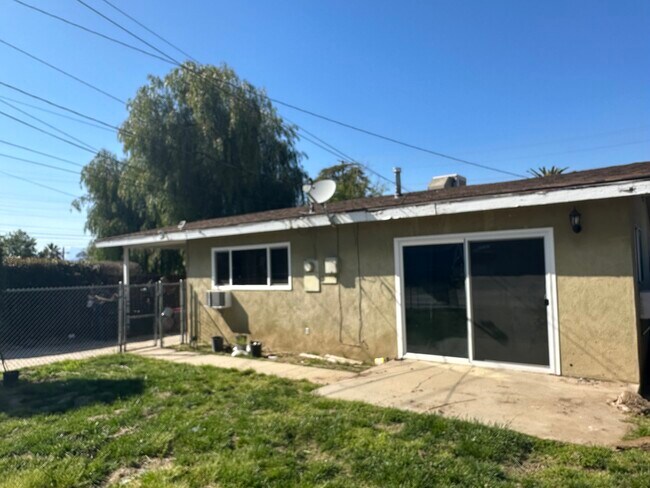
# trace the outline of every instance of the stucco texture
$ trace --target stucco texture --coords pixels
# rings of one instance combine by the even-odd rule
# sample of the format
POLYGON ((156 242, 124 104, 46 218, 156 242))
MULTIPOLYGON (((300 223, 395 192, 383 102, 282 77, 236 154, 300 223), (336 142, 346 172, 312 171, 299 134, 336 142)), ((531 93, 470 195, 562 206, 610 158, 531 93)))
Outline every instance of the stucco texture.
POLYGON ((570 230, 568 215, 573 206, 564 204, 339 226, 190 241, 186 248, 192 334, 207 342, 212 335, 222 335, 232 341, 237 333, 246 333, 253 339, 262 341, 266 350, 335 354, 367 360, 380 356, 395 357, 397 352, 394 249, 394 238, 459 233, 552 227, 554 232, 559 320, 561 374, 639 383, 639 352, 634 265, 632 208, 637 204, 632 197, 584 202, 577 205, 583 219, 583 231, 577 235, 570 230), (205 306, 205 292, 211 288, 211 247, 291 242, 292 290, 232 291, 233 303, 230 309, 218 311, 205 306), (318 259, 321 271, 326 257, 339 257, 339 285, 322 284, 319 293, 307 293, 303 287, 303 260, 318 259))

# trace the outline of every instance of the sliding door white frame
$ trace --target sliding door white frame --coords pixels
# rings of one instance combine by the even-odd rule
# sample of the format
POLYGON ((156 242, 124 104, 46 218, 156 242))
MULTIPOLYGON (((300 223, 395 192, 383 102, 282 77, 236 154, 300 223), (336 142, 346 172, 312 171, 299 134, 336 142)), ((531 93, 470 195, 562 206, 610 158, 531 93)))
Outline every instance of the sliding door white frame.
POLYGON ((394 243, 397 340, 398 357, 427 360, 456 364, 472 364, 480 366, 560 374, 559 337, 554 246, 553 228, 539 228, 537 229, 513 230, 456 234, 395 238, 394 243), (549 356, 549 366, 544 366, 492 361, 474 361, 473 355, 472 298, 470 284, 470 275, 469 242, 476 241, 523 239, 527 238, 543 238, 544 244, 546 298, 549 302, 547 313, 549 356), (464 244, 465 284, 467 314, 468 342, 468 358, 409 353, 406 349, 406 323, 404 302, 403 257, 403 247, 422 245, 449 244, 464 244))

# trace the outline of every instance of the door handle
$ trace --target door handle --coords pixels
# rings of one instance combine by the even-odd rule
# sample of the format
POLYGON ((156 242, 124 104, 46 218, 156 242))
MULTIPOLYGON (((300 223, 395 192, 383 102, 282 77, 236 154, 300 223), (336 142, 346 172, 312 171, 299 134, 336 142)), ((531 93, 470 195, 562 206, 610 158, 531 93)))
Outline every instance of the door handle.
POLYGON ((549 306, 550 302, 549 299, 545 298, 544 301, 545 306, 549 306))

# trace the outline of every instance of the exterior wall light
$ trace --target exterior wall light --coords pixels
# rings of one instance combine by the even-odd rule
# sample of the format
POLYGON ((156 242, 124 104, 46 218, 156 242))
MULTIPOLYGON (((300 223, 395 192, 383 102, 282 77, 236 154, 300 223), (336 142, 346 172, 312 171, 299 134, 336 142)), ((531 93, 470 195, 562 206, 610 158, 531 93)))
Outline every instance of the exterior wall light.
POLYGON ((580 233, 582 229, 581 220, 581 214, 575 209, 577 208, 572 208, 574 209, 570 212, 569 216, 571 227, 574 233, 580 233))

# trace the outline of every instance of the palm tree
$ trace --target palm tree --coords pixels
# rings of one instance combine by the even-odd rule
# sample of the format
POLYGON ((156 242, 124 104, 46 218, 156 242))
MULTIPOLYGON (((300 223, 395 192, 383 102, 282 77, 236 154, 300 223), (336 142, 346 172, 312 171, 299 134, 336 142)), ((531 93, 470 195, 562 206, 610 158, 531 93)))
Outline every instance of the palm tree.
POLYGON ((48 243, 39 254, 39 257, 48 259, 52 259, 56 260, 63 259, 62 251, 57 245, 53 243, 48 243))
POLYGON ((532 168, 527 171, 535 177, 543 177, 562 174, 569 168, 567 167, 561 168, 554 165, 550 167, 542 166, 536 169, 532 168))

